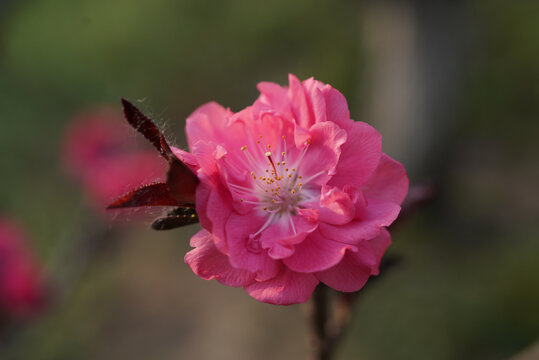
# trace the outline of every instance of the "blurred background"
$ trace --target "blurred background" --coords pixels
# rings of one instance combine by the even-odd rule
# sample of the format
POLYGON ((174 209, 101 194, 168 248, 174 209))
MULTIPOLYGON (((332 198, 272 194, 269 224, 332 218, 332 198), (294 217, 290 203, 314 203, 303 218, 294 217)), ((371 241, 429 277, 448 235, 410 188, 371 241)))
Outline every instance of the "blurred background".
MULTIPOLYGON (((256 302, 243 291, 198 279, 183 262, 189 237, 197 231, 198 224, 168 232, 150 231, 149 220, 113 221, 102 211, 103 198, 146 179, 134 175, 114 189, 92 188, 103 160, 87 154, 95 146, 109 146, 99 127, 118 121, 124 143, 116 164, 136 161, 124 153, 133 148, 145 156, 145 142, 118 119, 121 96, 133 101, 162 126, 177 146, 185 148, 184 119, 198 106, 213 99, 237 112, 257 99, 256 82, 269 80, 285 85, 289 71, 302 79, 312 76, 339 89, 348 99, 353 118, 371 123, 384 135, 384 151, 407 166, 412 184, 434 183, 439 195, 392 231, 394 243, 389 252, 403 260, 362 292, 351 325, 338 352, 337 359, 508 359, 539 340, 539 80, 539 2, 522 0, 419 1, 405 0, 361 1, 304 0, 260 2, 256 1, 158 0, 146 1, 108 0, 0 1, 0 213, 25 228, 26 243, 47 293, 32 315, 11 316, 7 309, 0 317, 0 359, 303 359, 306 350, 307 330, 303 306, 277 307, 256 302), (82 133, 96 134, 86 151, 71 143, 82 133), (79 155, 88 156, 95 166, 74 170, 79 155), (100 124, 73 131, 73 124, 92 120, 100 124)), ((156 151, 151 161, 161 162, 156 151)))

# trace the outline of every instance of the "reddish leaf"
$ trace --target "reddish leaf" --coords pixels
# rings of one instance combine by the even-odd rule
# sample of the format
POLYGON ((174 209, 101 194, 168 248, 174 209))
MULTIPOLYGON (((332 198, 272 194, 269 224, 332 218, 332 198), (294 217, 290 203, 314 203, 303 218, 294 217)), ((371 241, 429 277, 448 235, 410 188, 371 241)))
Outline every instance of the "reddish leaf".
POLYGON ((169 159, 169 169, 167 173, 167 183, 171 193, 180 203, 195 204, 195 196, 196 186, 198 185, 199 181, 198 177, 181 161, 175 156, 171 156, 169 159))
POLYGON ((182 205, 171 195, 168 184, 164 183, 152 183, 154 184, 145 185, 128 192, 115 200, 106 209, 112 209, 147 206, 175 206, 182 205))
POLYGON ((123 98, 121 98, 124 115, 127 120, 131 125, 135 129, 139 132, 156 147, 163 157, 169 160, 169 153, 170 149, 162 133, 151 119, 145 115, 136 107, 130 102, 123 98))
POLYGON ((195 203, 195 191, 199 181, 196 175, 180 160, 175 156, 163 135, 151 119, 146 116, 129 101, 122 99, 124 114, 129 123, 155 146, 159 151, 169 162, 169 169, 167 173, 168 195, 176 199, 178 204, 186 204, 191 205, 195 203))

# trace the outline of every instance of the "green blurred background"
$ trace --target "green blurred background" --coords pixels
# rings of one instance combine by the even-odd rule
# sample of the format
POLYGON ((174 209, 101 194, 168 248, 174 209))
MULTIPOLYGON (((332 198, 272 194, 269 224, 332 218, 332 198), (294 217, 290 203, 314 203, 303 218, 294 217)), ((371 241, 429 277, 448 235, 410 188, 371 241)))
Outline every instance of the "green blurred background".
POLYGON ((110 224, 90 209, 79 185, 67 177, 59 159, 64 128, 78 111, 102 105, 119 106, 120 97, 143 101, 138 105, 162 125, 180 148, 186 145, 182 130, 186 116, 204 102, 214 100, 236 111, 254 102, 258 80, 286 84, 289 71, 302 79, 312 76, 339 89, 348 99, 353 119, 371 122, 383 133, 385 151, 408 167, 412 183, 432 182, 438 186, 438 197, 393 231, 392 254, 402 257, 402 262, 361 294, 351 327, 336 357, 342 359, 507 359, 539 339, 539 130, 539 2, 490 0, 454 1, 271 1, 194 1, 60 0, 8 1, 0 1, 0 211, 22 220, 29 228, 36 251, 56 289, 51 309, 31 324, 13 331, 0 348, 1 359, 303 359, 306 347, 307 331, 301 306, 277 307, 255 302, 242 291, 197 279, 182 260, 197 226, 161 233, 145 230, 149 223, 110 224))

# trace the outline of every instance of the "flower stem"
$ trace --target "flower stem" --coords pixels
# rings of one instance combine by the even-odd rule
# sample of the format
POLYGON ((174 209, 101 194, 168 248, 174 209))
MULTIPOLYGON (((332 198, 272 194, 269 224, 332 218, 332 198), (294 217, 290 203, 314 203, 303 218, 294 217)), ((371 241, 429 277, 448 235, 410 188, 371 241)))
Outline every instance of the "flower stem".
POLYGON ((351 306, 355 297, 356 293, 336 293, 335 297, 331 297, 330 290, 326 285, 320 284, 315 290, 313 297, 311 319, 312 323, 313 343, 313 360, 331 360, 347 325, 349 323, 351 312, 351 306))

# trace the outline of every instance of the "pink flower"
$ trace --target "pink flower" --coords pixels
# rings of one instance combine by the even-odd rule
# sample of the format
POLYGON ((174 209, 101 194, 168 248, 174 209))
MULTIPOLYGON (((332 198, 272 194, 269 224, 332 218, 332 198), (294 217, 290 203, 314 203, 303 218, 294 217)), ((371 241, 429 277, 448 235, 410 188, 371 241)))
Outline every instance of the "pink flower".
POLYGON ((115 111, 107 108, 101 108, 82 113, 76 116, 73 123, 66 131, 63 153, 64 163, 72 175, 79 180, 97 208, 104 209, 105 205, 131 187, 139 186, 165 177, 166 167, 166 162, 161 159, 151 150, 138 147, 131 129, 125 125, 121 115, 115 111))
POLYGON ((199 107, 187 120, 186 130, 190 153, 173 148, 172 152, 195 172, 200 182, 196 187, 196 211, 203 229, 190 239, 193 250, 186 254, 185 261, 197 275, 205 279, 215 279, 224 285, 243 287, 256 300, 274 304, 290 304, 306 302, 320 281, 337 290, 348 292, 360 290, 371 275, 377 275, 380 261, 391 240, 387 227, 395 220, 408 190, 408 180, 404 166, 382 153, 380 134, 368 124, 351 120, 346 100, 342 94, 330 86, 312 79, 301 82, 291 74, 288 87, 264 82, 257 85, 261 94, 254 104, 235 114, 214 102, 199 107))
POLYGON ((20 228, 6 219, 0 218, 0 313, 2 317, 15 318, 27 317, 39 311, 44 303, 45 297, 45 288, 42 276, 37 263, 24 242, 24 234, 20 228))

